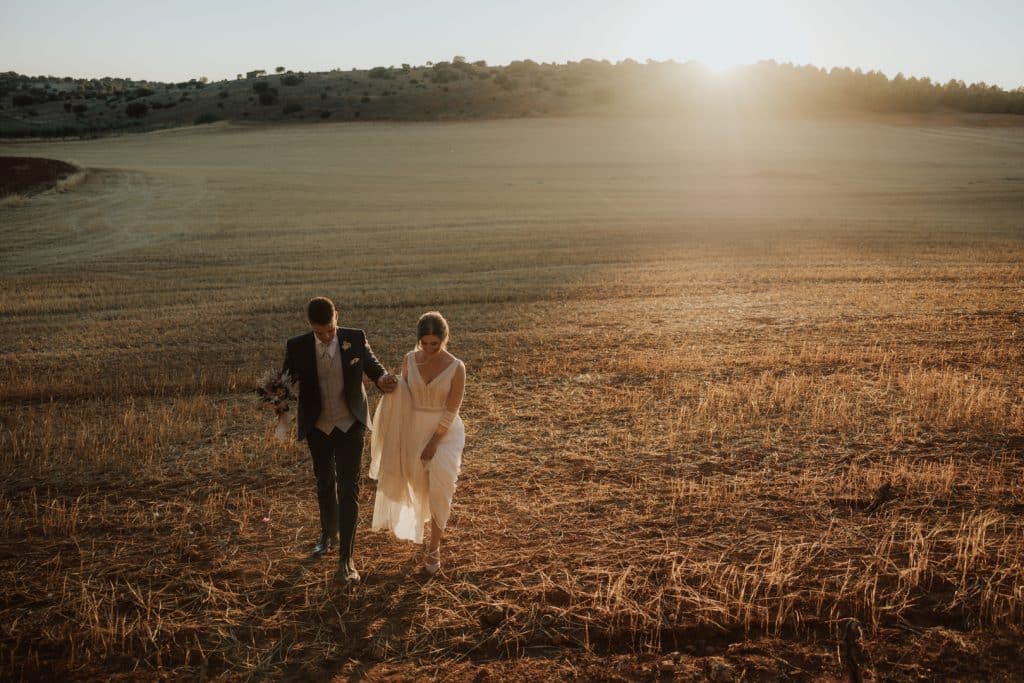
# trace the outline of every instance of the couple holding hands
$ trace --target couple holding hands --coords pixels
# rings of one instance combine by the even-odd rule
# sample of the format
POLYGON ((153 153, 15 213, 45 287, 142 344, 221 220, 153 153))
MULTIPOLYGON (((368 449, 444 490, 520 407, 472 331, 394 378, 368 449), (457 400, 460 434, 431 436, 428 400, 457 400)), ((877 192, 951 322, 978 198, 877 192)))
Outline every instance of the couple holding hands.
POLYGON ((389 374, 374 354, 362 330, 338 327, 338 312, 331 300, 320 296, 307 303, 307 317, 311 331, 288 340, 283 370, 298 384, 297 440, 306 440, 312 459, 319 507, 321 533, 312 553, 318 557, 338 545, 340 565, 335 579, 353 583, 361 579, 353 561, 364 432, 371 429, 371 462, 368 475, 378 481, 372 529, 390 529, 398 538, 422 543, 428 522, 430 533, 423 570, 430 576, 440 570, 440 545, 449 515, 466 436, 459 413, 466 381, 465 364, 445 350, 449 335, 448 323, 439 312, 427 312, 416 323, 417 346, 404 356, 399 374, 389 374), (362 376, 364 374, 384 393, 371 422, 362 376))

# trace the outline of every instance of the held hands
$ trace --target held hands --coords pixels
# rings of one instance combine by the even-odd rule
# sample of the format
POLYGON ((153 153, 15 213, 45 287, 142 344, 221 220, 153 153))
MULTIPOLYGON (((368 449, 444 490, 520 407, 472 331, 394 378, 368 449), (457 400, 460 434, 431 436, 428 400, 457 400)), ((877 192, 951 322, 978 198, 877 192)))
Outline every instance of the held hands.
POLYGON ((384 393, 391 393, 398 387, 398 377, 390 373, 386 373, 378 379, 376 383, 378 388, 384 393))

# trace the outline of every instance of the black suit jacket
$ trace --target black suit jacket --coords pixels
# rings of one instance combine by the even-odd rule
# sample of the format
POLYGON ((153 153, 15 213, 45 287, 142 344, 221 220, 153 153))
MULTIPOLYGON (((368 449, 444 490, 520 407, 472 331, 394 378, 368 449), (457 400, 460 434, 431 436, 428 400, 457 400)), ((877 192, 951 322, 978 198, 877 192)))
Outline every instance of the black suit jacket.
MULTIPOLYGON (((345 398, 349 409, 356 420, 366 426, 370 426, 367 397, 362 380, 364 374, 375 382, 387 372, 376 357, 366 340, 364 332, 358 329, 338 328, 337 333, 341 363, 340 370, 343 374, 345 398)), ((299 384, 297 430, 297 440, 304 440, 313 428, 320 414, 322 407, 316 361, 316 336, 311 332, 288 339, 283 367, 299 384)))

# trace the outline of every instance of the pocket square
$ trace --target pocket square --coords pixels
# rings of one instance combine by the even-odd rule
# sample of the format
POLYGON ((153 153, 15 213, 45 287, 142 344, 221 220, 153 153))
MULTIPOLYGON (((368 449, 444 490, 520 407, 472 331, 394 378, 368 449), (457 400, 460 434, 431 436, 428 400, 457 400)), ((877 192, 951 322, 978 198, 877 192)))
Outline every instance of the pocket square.
POLYGON ((350 360, 350 365, 354 365, 360 362, 360 358, 358 357, 356 357, 350 360))

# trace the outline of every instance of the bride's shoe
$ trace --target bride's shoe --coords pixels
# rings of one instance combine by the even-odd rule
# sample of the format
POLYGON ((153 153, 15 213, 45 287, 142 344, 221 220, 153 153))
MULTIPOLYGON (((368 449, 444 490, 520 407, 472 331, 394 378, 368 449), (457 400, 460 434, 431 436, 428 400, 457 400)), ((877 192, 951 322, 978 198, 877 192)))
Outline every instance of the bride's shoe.
POLYGON ((439 548, 437 551, 427 553, 424 565, 424 571, 427 575, 432 576, 436 574, 440 569, 441 565, 439 548))

